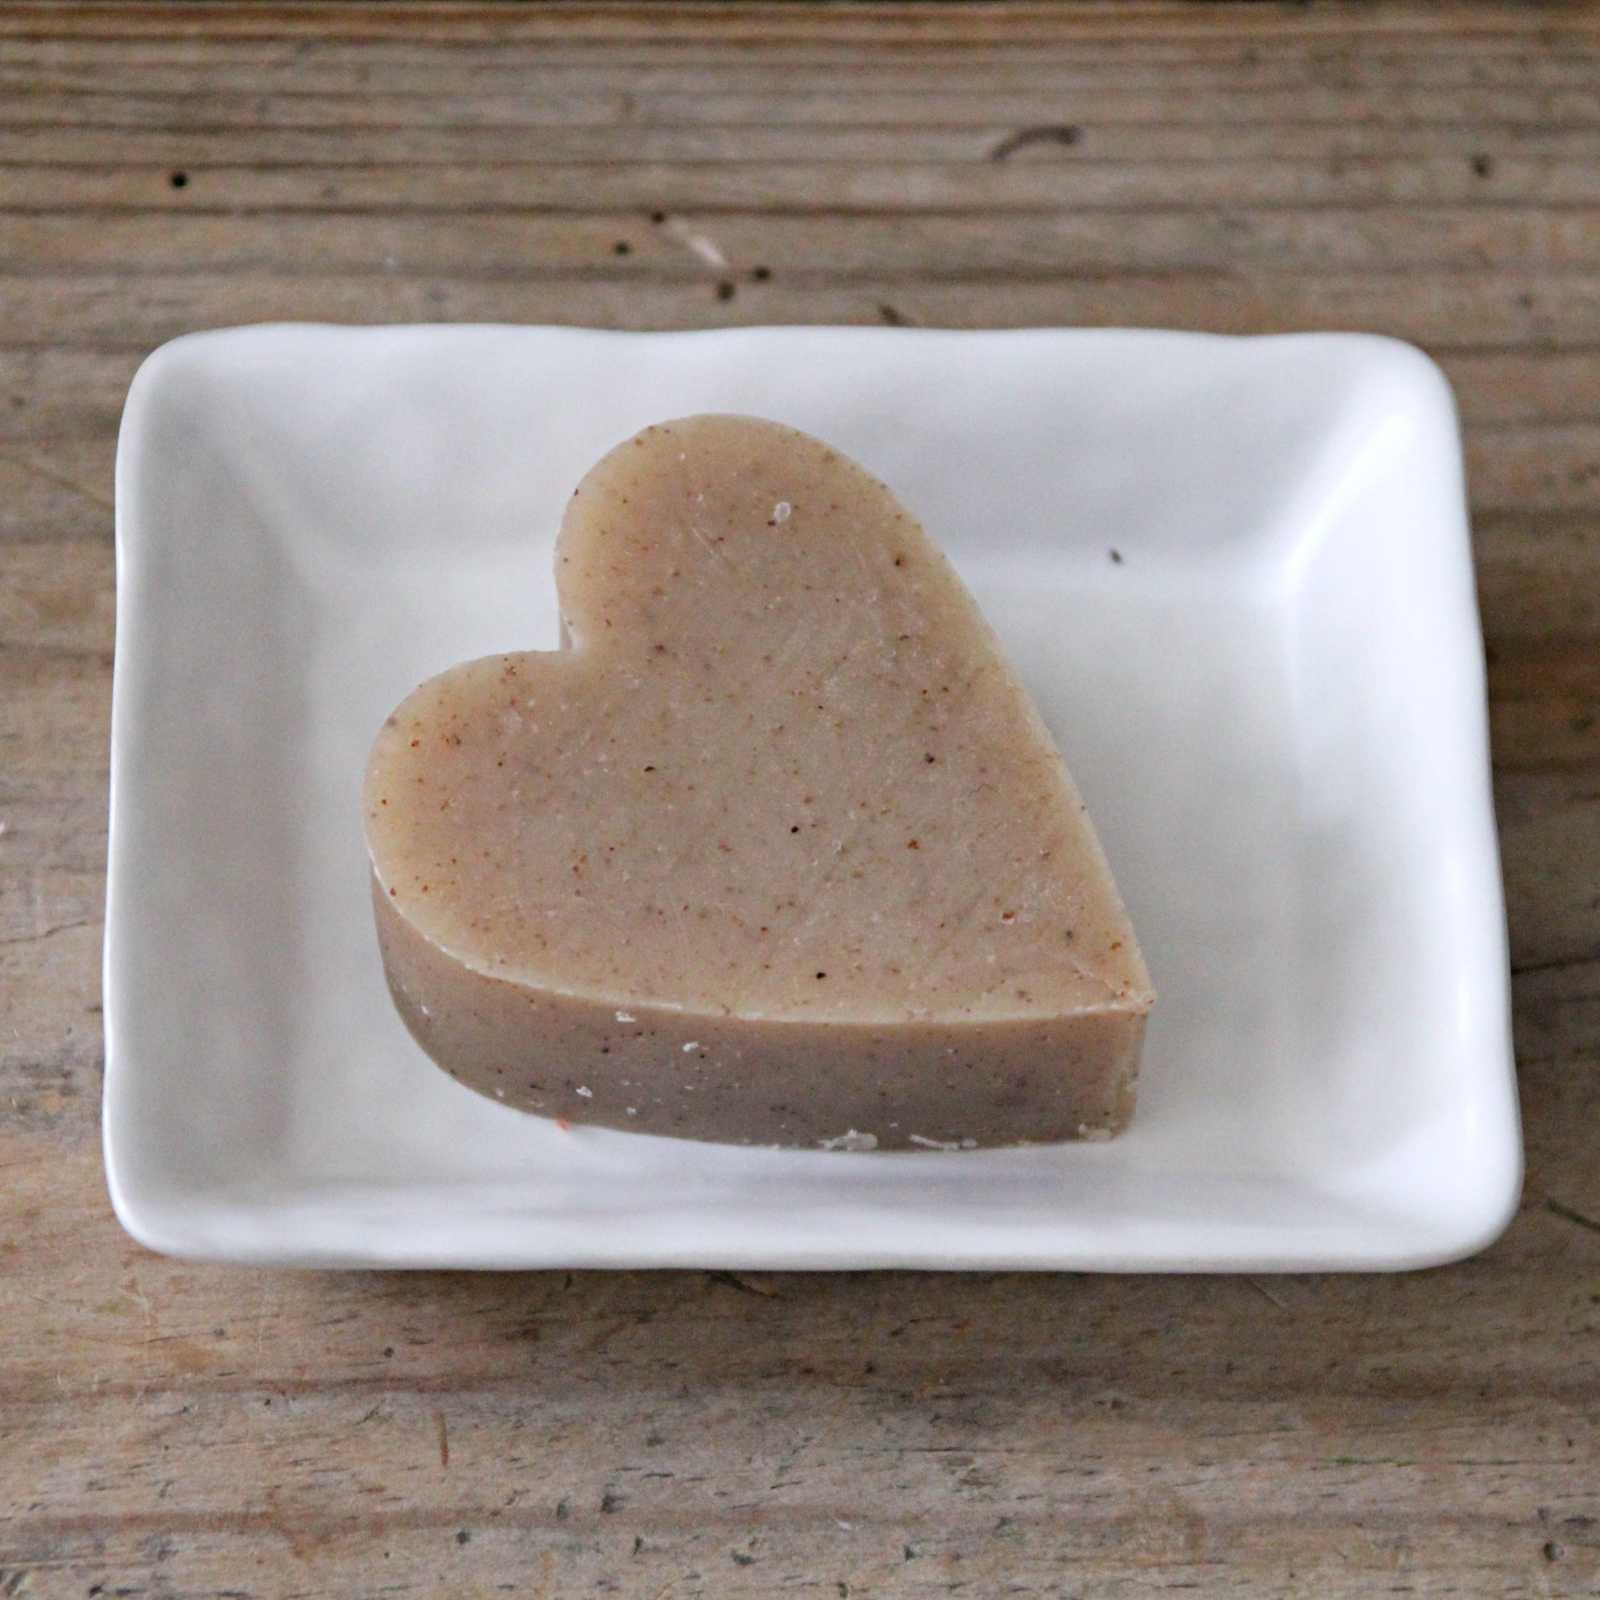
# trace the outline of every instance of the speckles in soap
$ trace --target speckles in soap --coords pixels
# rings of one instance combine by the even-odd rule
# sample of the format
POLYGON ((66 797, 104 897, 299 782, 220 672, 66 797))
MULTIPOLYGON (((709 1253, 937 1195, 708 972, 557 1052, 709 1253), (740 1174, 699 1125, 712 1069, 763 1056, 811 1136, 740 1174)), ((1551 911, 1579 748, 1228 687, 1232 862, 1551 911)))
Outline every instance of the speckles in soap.
MULTIPOLYGON (((395 927, 461 962, 461 985, 482 972, 548 1003, 506 1037, 540 1040, 591 1001, 581 1048, 548 1058, 583 1062, 597 1117, 661 1126, 649 1090, 618 1089, 615 1073, 695 1079, 674 1107, 712 1101, 736 1079, 728 1054, 738 1038, 766 1045, 780 1025, 984 1025, 1072 1016, 1074 1008, 1148 1004, 1148 986, 1076 795, 971 602, 940 554, 881 484, 826 447, 773 424, 703 417, 647 431, 599 464, 570 501, 558 548, 559 613, 573 649, 500 654, 466 663, 422 686, 389 721, 376 744, 363 817, 395 927)), ((788 1114, 785 1137, 811 1144, 849 1126, 990 1129, 888 1100, 868 1123, 857 1108, 808 1128, 806 1106, 788 1114)), ((449 1056, 452 1015, 434 1010, 427 1047, 449 1056)), ((766 1143, 773 1129, 751 1126, 739 1134, 766 1143)), ((451 1059, 465 1082, 475 1081, 469 1060, 451 1059)))

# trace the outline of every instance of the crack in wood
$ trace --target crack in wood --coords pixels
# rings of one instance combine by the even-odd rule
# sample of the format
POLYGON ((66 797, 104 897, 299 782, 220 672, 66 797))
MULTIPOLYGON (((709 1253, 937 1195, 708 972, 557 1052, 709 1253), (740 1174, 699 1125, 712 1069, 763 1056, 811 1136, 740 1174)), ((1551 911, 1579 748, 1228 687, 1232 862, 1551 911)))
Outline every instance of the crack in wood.
POLYGON ((37 933, 0 938, 0 947, 36 944, 51 939, 60 934, 85 928, 101 926, 101 918, 88 918, 56 925, 37 933))
POLYGON ((1546 1208, 1553 1214, 1579 1227, 1592 1232, 1600 1233, 1600 1221, 1554 1198, 1547 1198, 1546 1208))
POLYGON ((1014 153, 1031 145, 1048 144, 1064 147, 1076 145, 1081 139, 1083 130, 1073 123, 1033 126, 1019 130, 998 142, 990 151, 988 159, 993 162, 1004 162, 1014 153))

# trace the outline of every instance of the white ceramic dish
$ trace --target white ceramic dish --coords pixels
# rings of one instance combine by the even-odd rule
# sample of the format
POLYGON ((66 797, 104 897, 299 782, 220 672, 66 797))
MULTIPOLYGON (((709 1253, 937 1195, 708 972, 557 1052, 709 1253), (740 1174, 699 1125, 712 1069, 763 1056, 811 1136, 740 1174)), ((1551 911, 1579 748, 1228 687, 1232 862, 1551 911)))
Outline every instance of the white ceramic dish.
POLYGON ((283 1263, 503 1267, 630 1265, 1248 1270, 1418 1267, 1478 1250, 1509 1220, 1521 1179, 1503 918, 1488 778, 1483 678, 1453 405, 1437 370, 1407 346, 1347 335, 1250 340, 1114 331, 986 333, 794 328, 658 336, 528 328, 277 326, 195 335, 156 352, 130 392, 118 458, 118 619, 106 984, 105 1158, 118 1217, 146 1245, 186 1256, 283 1263), (777 1154, 553 1127, 462 1090, 423 1058, 390 1007, 371 930, 356 789, 372 730, 414 683, 460 658, 557 640, 550 544, 569 489, 604 449, 647 422, 709 408, 767 414, 828 438, 888 480, 948 550, 1019 665, 1088 797, 1159 987, 1135 1127, 1114 1143, 960 1155, 777 1154))

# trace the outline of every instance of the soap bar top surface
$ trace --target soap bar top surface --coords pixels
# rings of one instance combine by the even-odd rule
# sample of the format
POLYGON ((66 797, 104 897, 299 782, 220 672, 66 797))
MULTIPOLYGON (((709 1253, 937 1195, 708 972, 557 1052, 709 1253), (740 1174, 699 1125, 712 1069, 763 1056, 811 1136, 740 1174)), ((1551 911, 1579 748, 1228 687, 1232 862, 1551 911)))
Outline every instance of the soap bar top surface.
POLYGON ((938 549, 886 487, 821 441, 768 421, 710 414, 654 426, 612 451, 581 481, 568 506, 556 553, 565 650, 498 655, 460 665, 421 685, 388 719, 373 748, 362 799, 377 888, 417 934, 471 970, 572 998, 747 1019, 881 1023, 1042 1018, 1085 1009, 1148 1010, 1151 984, 1105 860, 1066 767, 973 600, 938 549))

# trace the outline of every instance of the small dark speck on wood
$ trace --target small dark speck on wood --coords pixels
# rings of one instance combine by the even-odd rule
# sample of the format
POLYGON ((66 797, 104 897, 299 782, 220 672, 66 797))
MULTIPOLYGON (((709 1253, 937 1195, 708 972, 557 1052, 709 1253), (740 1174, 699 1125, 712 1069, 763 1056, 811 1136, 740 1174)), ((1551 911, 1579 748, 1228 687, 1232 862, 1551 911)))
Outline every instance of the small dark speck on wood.
POLYGON ((447 1469, 449 1465, 449 1451, 447 1421, 443 1410, 434 1412, 437 1432, 440 1463, 442 1469, 447 1469))
POLYGON ((1001 140, 989 151, 989 160, 1001 163, 1021 149, 1037 144, 1049 144, 1065 147, 1076 145, 1081 139, 1083 130, 1076 124, 1034 126, 1022 129, 1001 140))
POLYGON ((881 321, 888 326, 897 327, 909 327, 918 325, 917 320, 889 302, 879 303, 877 310, 881 321))

